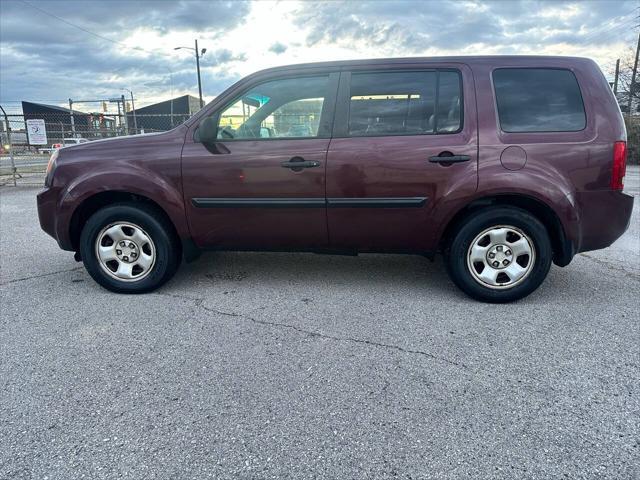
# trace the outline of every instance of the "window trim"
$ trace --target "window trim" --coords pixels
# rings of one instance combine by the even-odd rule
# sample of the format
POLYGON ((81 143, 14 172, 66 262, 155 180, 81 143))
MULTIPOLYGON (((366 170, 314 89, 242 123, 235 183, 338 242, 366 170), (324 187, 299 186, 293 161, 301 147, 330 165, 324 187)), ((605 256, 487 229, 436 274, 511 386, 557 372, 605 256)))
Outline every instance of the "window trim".
POLYGON ((339 72, 327 71, 327 72, 289 73, 269 78, 261 78, 247 85, 233 96, 231 99, 216 107, 214 111, 200 118, 194 130, 193 139, 195 143, 203 143, 196 139, 199 125, 205 118, 212 117, 216 120, 216 125, 219 122, 221 113, 226 109, 242 98, 245 94, 254 88, 262 84, 280 80, 310 78, 315 77, 327 77, 328 81, 327 86, 327 94, 323 101, 318 130, 318 135, 309 137, 274 137, 270 138, 262 137, 251 138, 223 139, 216 139, 217 143, 268 141, 330 139, 335 117, 335 107, 340 74, 339 72))
POLYGON ((491 77, 491 85, 493 92, 493 100, 496 119, 498 127, 501 133, 512 135, 524 135, 547 134, 574 134, 584 132, 589 126, 589 115, 587 115, 587 106, 584 100, 585 98, 578 77, 574 71, 570 68, 556 67, 534 66, 514 67, 498 67, 491 70, 490 79, 491 77), (582 108, 584 115, 584 128, 577 130, 555 130, 533 131, 511 131, 503 129, 498 107, 497 92, 496 92, 494 75, 497 70, 550 70, 567 71, 571 73, 575 79, 582 104, 582 108))
MULTIPOLYGON (((335 111, 335 116, 333 132, 332 138, 366 138, 389 137, 429 136, 453 135, 463 133, 465 126, 465 110, 464 106, 465 100, 463 71, 461 69, 452 67, 414 68, 408 68, 382 68, 350 70, 342 72, 337 98, 338 102, 335 111), (403 133, 393 133, 370 135, 350 135, 349 129, 351 94, 350 96, 352 74, 401 73, 427 73, 429 72, 453 72, 457 74, 459 80, 460 92, 460 125, 457 130, 449 132, 417 133, 413 132, 403 133)), ((438 97, 439 85, 439 74, 436 77, 436 108, 439 101, 438 97)))

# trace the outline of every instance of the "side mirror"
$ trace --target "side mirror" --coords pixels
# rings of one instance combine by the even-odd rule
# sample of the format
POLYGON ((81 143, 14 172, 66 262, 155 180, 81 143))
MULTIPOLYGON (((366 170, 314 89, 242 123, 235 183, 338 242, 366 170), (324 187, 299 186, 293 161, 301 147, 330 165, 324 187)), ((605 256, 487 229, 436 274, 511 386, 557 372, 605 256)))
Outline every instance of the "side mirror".
POLYGON ((198 128, 198 139, 201 143, 208 144, 206 143, 212 144, 217 141, 217 118, 213 117, 206 117, 200 124, 198 128))

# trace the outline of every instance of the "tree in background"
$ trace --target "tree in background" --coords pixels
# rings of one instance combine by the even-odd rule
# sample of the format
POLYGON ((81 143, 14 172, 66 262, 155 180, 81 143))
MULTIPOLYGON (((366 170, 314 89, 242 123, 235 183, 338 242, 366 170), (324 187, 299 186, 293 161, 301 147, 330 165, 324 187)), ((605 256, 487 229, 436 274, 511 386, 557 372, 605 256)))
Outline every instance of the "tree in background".
MULTIPOLYGON (((633 72, 635 57, 635 50, 630 48, 620 59, 620 63, 617 90, 617 97, 622 113, 628 113, 628 105, 629 93, 633 72)), ((632 106, 632 114, 636 114, 640 113, 640 75, 636 74, 635 88, 633 89, 632 106)), ((612 78, 615 74, 615 69, 612 69, 609 73, 612 78)))
MULTIPOLYGON (((617 98, 620 108, 624 115, 627 132, 627 138, 629 151, 628 156, 628 162, 634 164, 640 164, 640 71, 636 75, 635 87, 633 90, 631 115, 628 115, 629 93, 632 78, 635 59, 635 50, 630 48, 620 59, 620 63, 617 90, 617 98)), ((615 69, 610 72, 611 77, 615 76, 615 69)))

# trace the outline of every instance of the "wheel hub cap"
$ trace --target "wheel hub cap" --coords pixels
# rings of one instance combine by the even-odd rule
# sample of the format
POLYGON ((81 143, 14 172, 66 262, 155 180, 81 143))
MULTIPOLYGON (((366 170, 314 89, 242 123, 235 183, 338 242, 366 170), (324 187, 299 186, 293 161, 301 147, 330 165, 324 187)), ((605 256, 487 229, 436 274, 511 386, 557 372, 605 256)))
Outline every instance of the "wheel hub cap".
POLYGON ((125 241, 124 240, 119 242, 116 246, 116 254, 119 260, 129 263, 133 263, 138 256, 140 250, 137 245, 133 242, 125 241))
POLYGON ((490 248, 487 253, 486 258, 486 263, 491 266, 498 269, 502 269, 507 267, 513 260, 513 253, 507 245, 500 244, 490 248))

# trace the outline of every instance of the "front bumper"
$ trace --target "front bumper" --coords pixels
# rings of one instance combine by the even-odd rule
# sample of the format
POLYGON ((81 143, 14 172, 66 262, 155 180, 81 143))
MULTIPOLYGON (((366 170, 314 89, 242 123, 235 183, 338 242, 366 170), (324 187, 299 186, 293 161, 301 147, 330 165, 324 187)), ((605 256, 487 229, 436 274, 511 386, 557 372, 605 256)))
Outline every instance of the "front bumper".
MULTIPOLYGON (((46 187, 37 194, 37 205, 39 221, 42 230, 55 239, 60 247, 65 250, 73 250, 67 235, 62 237, 59 232, 61 225, 59 225, 60 218, 58 204, 60 189, 55 187, 46 187)), ((63 229, 64 232, 68 232, 68 228, 63 229)))
POLYGON ((37 194, 37 203, 38 215, 41 228, 48 234, 57 240, 55 227, 56 223, 56 216, 57 194, 52 188, 47 187, 37 194))

